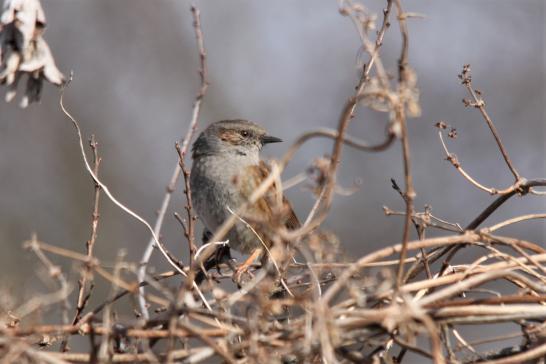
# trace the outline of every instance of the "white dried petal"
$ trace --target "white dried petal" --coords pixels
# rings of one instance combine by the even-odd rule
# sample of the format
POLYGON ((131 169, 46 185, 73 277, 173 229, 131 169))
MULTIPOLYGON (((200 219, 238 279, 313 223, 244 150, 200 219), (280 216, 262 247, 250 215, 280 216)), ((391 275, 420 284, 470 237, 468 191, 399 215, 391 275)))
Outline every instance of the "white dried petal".
POLYGON ((20 106, 25 107, 30 103, 40 101, 42 85, 44 79, 56 85, 61 85, 64 81, 64 77, 57 67, 50 49, 42 36, 46 22, 45 14, 39 0, 6 0, 0 18, 0 84, 5 83, 10 87, 5 97, 8 102, 14 99, 18 79, 23 75, 28 76, 25 94, 21 101, 20 106))
POLYGON ((43 58, 43 73, 47 81, 48 81, 56 85, 61 85, 64 81, 64 76, 57 67, 52 54, 49 47, 42 37, 39 37, 38 42, 38 51, 42 54, 43 58))
POLYGON ((44 12, 39 0, 9 0, 4 4, 4 8, 1 20, 2 24, 8 24, 15 21, 16 27, 23 34, 24 44, 25 48, 33 38, 37 22, 38 22, 45 26, 46 21, 44 12))
POLYGON ((44 75, 49 82, 59 85, 63 82, 64 78, 62 74, 57 68, 50 50, 47 44, 42 37, 38 37, 36 41, 32 42, 28 49, 24 55, 24 61, 19 66, 19 70, 23 72, 30 72, 43 71, 44 75))
POLYGON ((11 85, 15 79, 15 75, 19 66, 21 57, 18 53, 14 52, 10 52, 6 57, 6 61, 3 66, 4 68, 2 72, 0 72, 0 81, 5 81, 7 85, 11 85))
POLYGON ((17 89, 18 84, 22 74, 19 72, 17 72, 12 83, 8 85, 8 90, 6 93, 5 97, 5 101, 8 102, 12 101, 15 97, 17 89))

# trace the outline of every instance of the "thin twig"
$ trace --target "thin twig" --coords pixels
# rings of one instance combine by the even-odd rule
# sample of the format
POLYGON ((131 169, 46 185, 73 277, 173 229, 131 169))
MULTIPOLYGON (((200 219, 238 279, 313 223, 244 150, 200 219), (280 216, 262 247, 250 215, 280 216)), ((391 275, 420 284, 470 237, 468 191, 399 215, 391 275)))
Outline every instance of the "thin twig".
POLYGON ((186 198, 187 203, 185 207, 187 215, 187 219, 185 224, 183 220, 179 220, 183 228, 186 239, 188 243, 189 258, 190 266, 193 264, 195 253, 197 249, 195 243, 195 232, 194 234, 196 216, 193 213, 192 197, 190 185, 190 172, 187 167, 185 163, 185 152, 181 148, 179 143, 176 143, 176 149, 178 153, 179 157, 179 164, 183 174, 184 180, 184 191, 186 198))
POLYGON ((504 189, 498 190, 500 189, 485 186, 477 181, 467 172, 463 169, 460 162, 455 154, 449 152, 443 136, 442 128, 439 128, 438 134, 443 148, 446 155, 446 160, 450 162, 457 171, 467 180, 473 185, 479 189, 484 191, 492 195, 503 195, 508 194, 512 192, 521 190, 521 186, 525 181, 522 179, 520 179, 510 186, 504 189))
MULTIPOLYGON (((88 264, 84 266, 79 283, 79 289, 75 315, 72 321, 73 325, 77 324, 86 305, 90 298, 93 287, 92 282, 88 287, 88 280, 92 273, 93 252, 98 233, 98 227, 100 215, 99 211, 100 195, 101 187, 94 181, 95 188, 94 189, 93 208, 91 226, 91 233, 90 238, 86 243, 86 247, 88 260, 88 264)), ((95 135, 92 135, 89 143, 93 154, 93 160, 94 172, 98 177, 101 160, 98 154, 98 144, 95 139, 95 135)), ((68 338, 60 344, 60 350, 63 352, 68 350, 68 338)))
MULTIPOLYGON (((205 49, 200 20, 200 11, 192 4, 191 9, 195 34, 199 56, 200 64, 199 72, 201 85, 193 105, 192 116, 187 132, 182 143, 179 155, 185 156, 196 129, 203 99, 206 93, 208 86, 208 75, 205 49)), ((165 214, 170 202, 171 196, 182 171, 179 159, 175 167, 160 209, 154 228, 154 234, 159 236, 165 214)), ((141 261, 141 267, 137 276, 141 282, 144 280, 147 265, 152 254, 156 239, 152 236, 143 254, 141 261)), ((143 288, 141 288, 141 294, 139 297, 139 303, 140 309, 145 318, 150 318, 143 295, 143 288)), ((188 202, 188 208, 191 202, 190 188, 186 187, 188 202)), ((184 174, 187 183, 188 175, 184 174)), ((188 223, 193 224, 191 217, 188 223)), ((187 214, 191 215, 190 210, 187 214)))
MULTIPOLYGON (((413 202, 415 197, 415 193, 411 171, 411 165, 409 139, 406 116, 403 103, 395 107, 396 119, 395 119, 400 126, 401 130, 402 147, 405 183, 406 215, 402 239, 402 249, 400 253, 400 262, 397 273, 397 288, 403 284, 404 270, 404 265, 402 262, 406 259, 408 241, 411 222, 411 218, 413 214, 413 202)), ((400 87, 403 88, 408 81, 407 79, 408 49, 409 36, 403 10, 400 0, 395 1, 397 10, 398 20, 402 37, 402 49, 399 61, 399 77, 400 87)))
POLYGON ((43 252, 40 247, 40 241, 38 241, 36 234, 33 234, 30 240, 23 243, 24 245, 32 250, 47 270, 48 276, 58 282, 59 288, 59 292, 54 294, 52 297, 60 296, 62 304, 61 319, 64 324, 68 324, 69 320, 68 315, 71 306, 67 299, 71 289, 69 284, 60 267, 54 264, 43 252))
POLYGON ((468 91, 473 100, 473 101, 468 104, 479 109, 491 132, 508 167, 515 178, 515 183, 520 182, 521 177, 513 165, 496 129, 495 125, 485 109, 485 102, 481 96, 481 92, 473 88, 469 64, 463 66, 463 70, 459 77, 462 81, 462 83, 468 91))

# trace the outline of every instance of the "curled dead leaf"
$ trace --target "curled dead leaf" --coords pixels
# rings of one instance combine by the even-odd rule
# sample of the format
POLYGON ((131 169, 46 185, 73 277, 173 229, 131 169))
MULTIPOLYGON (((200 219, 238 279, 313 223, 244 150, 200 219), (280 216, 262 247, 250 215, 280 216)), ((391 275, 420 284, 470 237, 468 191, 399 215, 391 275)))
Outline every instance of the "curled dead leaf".
POLYGON ((64 77, 57 67, 50 49, 43 37, 46 21, 44 12, 39 0, 6 0, 0 19, 0 84, 5 84, 8 88, 5 99, 8 103, 15 98, 18 84, 23 75, 27 77, 25 92, 19 105, 24 108, 29 104, 40 100, 44 80, 59 86, 63 84, 64 77))

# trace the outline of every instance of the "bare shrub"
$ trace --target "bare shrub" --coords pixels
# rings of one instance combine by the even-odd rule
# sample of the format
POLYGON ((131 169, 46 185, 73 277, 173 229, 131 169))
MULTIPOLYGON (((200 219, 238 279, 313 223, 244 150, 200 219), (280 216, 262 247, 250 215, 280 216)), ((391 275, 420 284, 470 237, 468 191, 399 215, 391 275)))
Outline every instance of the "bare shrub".
MULTIPOLYGON (((546 252, 540 244, 497 234, 497 230, 523 221, 546 218, 546 214, 527 214, 481 228, 494 211, 514 196, 543 195, 536 188, 546 185, 546 179, 527 179, 517 171, 485 106, 484 95, 474 87, 470 66, 465 64, 459 77, 469 96, 464 105, 480 112, 514 180, 510 186, 486 186, 471 175, 447 146, 459 133, 445 121, 437 121, 439 151, 470 185, 497 198, 464 228, 434 215, 429 205, 421 212, 413 205, 417 187, 413 184, 408 119, 421 115, 417 76, 409 64, 410 37, 406 23, 417 15, 403 10, 401 0, 388 0, 380 20, 359 2, 341 1, 338 10, 356 26, 365 60, 353 95, 343 104, 337 130, 317 129, 301 135, 282 158, 271 162, 271 173, 244 204, 201 247, 197 243, 186 156, 198 124, 201 105, 208 89, 206 45, 197 8, 191 7, 200 65, 201 84, 197 93, 187 133, 176 148, 179 157, 154 224, 149 223, 116 198, 99 176, 101 158, 96 140, 90 139, 91 158, 87 154, 78 122, 66 109, 61 98, 61 107, 76 130, 85 168, 94 181, 94 205, 85 254, 43 243, 35 236, 24 245, 33 252, 55 284, 51 293, 36 296, 12 310, 0 332, 0 355, 5 362, 202 362, 210 359, 225 362, 402 363, 409 351, 436 363, 516 363, 542 361, 546 353, 544 320, 546 316, 546 252), (366 152, 380 152, 400 142, 404 183, 391 182, 395 193, 399 194, 406 208, 399 212, 385 206, 386 216, 402 215, 404 222, 400 241, 351 261, 343 261, 337 253, 343 243, 322 227, 337 191, 336 178, 344 145, 366 152), (224 235, 238 219, 253 220, 244 209, 262 196, 273 183, 280 183, 281 173, 303 144, 317 136, 334 141, 330 156, 318 156, 312 166, 288 185, 308 181, 317 200, 299 228, 293 231, 277 225, 267 266, 253 265, 251 280, 232 282, 235 264, 225 253, 224 235), (102 198, 107 198, 146 227, 152 237, 139 263, 128 262, 121 251, 114 266, 109 268, 94 253, 102 198), (185 216, 176 215, 188 243, 189 265, 185 265, 162 244, 160 236, 167 208, 182 175, 187 204, 185 216), (372 144, 347 135, 348 124, 358 121, 357 107, 361 105, 385 113, 385 138, 372 144), (402 43, 395 77, 389 74, 380 54, 384 36, 396 22, 402 43), (461 329, 462 325, 479 329, 488 324, 503 328, 506 322, 518 329, 476 342, 467 341, 461 329), (96 308, 87 307, 96 276, 111 282, 111 291, 96 308), (63 271, 50 260, 51 254, 75 261, 81 269, 78 283, 69 281, 63 271), (56 324, 39 323, 29 318, 39 309, 60 304, 62 315, 56 324), (112 303, 134 298, 135 320, 129 324, 117 318, 112 303), (148 266, 153 251, 158 249, 173 270, 153 275, 148 266), (464 249, 482 252, 477 260, 454 263, 454 256, 464 249), (78 334, 90 342, 86 352, 71 352, 69 343, 78 334), (480 343, 499 343, 495 352, 480 351, 480 343), (180 280, 179 289, 172 291, 164 281, 180 280), (518 338, 522 344, 507 348, 503 341, 518 338), (430 238, 425 235, 432 229, 441 231, 441 236, 430 238), (416 229, 418 240, 410 241, 411 229, 416 229)), ((32 71, 10 66, 11 61, 6 61, 2 78, 12 85, 18 73, 32 71)), ((5 61, 16 56, 19 68, 25 55, 2 48, 5 61)), ((47 78, 48 60, 45 65, 34 71, 47 78)), ((61 84, 62 76, 58 73, 52 82, 61 84)), ((5 18, 2 42, 7 42, 5 18)), ((18 3, 8 1, 7 12, 18 3)), ((40 9, 36 19, 44 17, 40 9)))

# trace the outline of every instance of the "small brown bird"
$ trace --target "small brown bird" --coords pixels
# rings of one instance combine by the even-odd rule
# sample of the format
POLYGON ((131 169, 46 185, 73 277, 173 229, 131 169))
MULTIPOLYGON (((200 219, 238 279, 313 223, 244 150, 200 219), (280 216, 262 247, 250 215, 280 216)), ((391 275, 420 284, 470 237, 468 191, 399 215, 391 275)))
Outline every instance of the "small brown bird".
MULTIPOLYGON (((267 135, 265 129, 252 122, 238 119, 214 122, 202 132, 194 143, 192 150, 193 162, 190 181, 193 203, 197 212, 207 231, 212 233, 243 204, 247 201, 254 191, 269 174, 270 170, 267 164, 260 159, 260 151, 265 144, 281 142, 281 139, 267 135)), ((275 203, 277 187, 275 183, 266 194, 249 207, 227 234, 231 248, 250 256, 238 270, 246 270, 265 248, 269 248, 272 244, 271 237, 275 224, 281 224, 290 229, 296 229, 300 224, 288 201, 283 197, 282 207, 275 203)))

